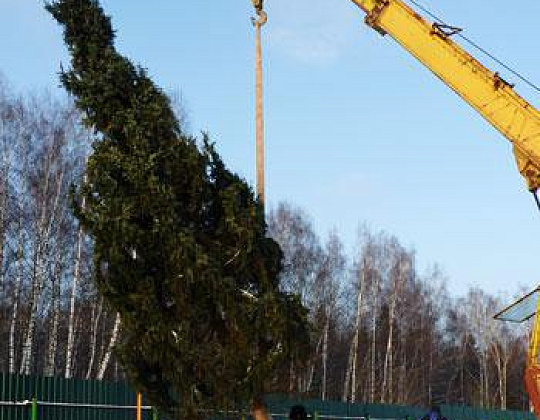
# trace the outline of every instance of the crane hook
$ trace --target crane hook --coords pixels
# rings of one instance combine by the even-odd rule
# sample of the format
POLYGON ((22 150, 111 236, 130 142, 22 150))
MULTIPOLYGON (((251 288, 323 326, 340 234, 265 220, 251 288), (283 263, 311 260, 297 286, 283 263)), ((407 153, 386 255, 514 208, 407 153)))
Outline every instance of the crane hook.
POLYGON ((268 20, 266 12, 261 9, 257 9, 256 12, 258 16, 258 18, 253 17, 251 18, 253 26, 258 27, 262 27, 267 21, 268 20))
POLYGON ((258 15, 263 9, 263 0, 252 0, 253 5, 258 15))

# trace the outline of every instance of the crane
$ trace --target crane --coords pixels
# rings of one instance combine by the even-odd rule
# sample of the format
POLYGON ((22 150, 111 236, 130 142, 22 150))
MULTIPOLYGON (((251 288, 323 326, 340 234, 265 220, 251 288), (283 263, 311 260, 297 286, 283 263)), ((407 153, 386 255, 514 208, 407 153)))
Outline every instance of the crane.
MULTIPOLYGON (((389 35, 406 50, 415 57, 478 112, 485 119, 511 142, 518 170, 525 179, 529 190, 533 193, 539 210, 540 202, 536 191, 540 188, 540 112, 532 105, 515 92, 512 85, 502 78, 499 73, 489 70, 452 39, 461 29, 439 22, 430 23, 401 0, 350 0, 366 13, 365 22, 382 35, 389 35)), ((495 319, 520 322, 537 315, 531 336, 525 376, 525 386, 536 415, 540 418, 540 315, 540 287, 496 315, 495 319)))
POLYGON ((365 23, 383 35, 387 34, 417 59, 454 91, 512 143, 518 170, 525 179, 529 190, 533 192, 539 209, 540 205, 537 192, 540 187, 540 112, 533 106, 514 91, 513 86, 502 78, 499 73, 488 69, 452 39, 461 29, 438 22, 430 23, 401 0, 350 0, 366 13, 365 23))

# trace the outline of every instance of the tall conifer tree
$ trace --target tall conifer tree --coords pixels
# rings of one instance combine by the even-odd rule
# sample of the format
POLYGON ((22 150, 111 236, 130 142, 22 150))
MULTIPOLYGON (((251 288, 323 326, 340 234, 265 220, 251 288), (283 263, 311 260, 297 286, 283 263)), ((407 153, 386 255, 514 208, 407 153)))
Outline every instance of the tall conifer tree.
POLYGON ((62 84, 76 99, 77 106, 84 112, 87 124, 95 129, 96 137, 87 170, 87 181, 75 194, 75 204, 85 198, 85 209, 75 206, 77 217, 94 238, 95 279, 100 292, 122 317, 122 337, 116 350, 128 377, 152 403, 179 418, 200 416, 202 408, 221 408, 257 395, 281 362, 301 357, 308 344, 306 312, 296 297, 280 293, 278 277, 281 267, 281 251, 275 242, 267 237, 264 215, 250 187, 237 175, 228 170, 207 137, 199 147, 196 140, 182 133, 167 97, 150 79, 144 69, 134 65, 115 50, 112 24, 96 0, 60 0, 47 5, 47 9, 64 28, 64 38, 72 58, 71 69, 61 73, 62 84))

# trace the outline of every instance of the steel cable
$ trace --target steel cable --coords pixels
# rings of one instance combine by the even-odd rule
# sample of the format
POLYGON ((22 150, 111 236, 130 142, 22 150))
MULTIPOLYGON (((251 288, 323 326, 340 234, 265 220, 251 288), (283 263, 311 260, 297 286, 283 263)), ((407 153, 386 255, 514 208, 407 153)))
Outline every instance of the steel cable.
MULTIPOLYGON (((455 34, 462 39, 470 45, 485 55, 508 71, 532 88, 538 92, 540 92, 540 88, 524 76, 509 66, 485 49, 472 40, 461 33, 455 34)), ((408 0, 413 4, 419 9, 436 21, 436 22, 444 25, 448 25, 443 20, 423 6, 414 0, 408 0)))

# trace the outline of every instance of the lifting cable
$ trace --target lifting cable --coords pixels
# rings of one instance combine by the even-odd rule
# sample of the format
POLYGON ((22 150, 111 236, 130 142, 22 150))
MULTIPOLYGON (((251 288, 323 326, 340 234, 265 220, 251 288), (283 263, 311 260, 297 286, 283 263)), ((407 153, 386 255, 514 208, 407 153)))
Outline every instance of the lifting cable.
MULTIPOLYGON (((461 33, 455 34, 462 39, 470 45, 485 55, 511 73, 532 88, 538 92, 540 92, 540 87, 539 87, 515 70, 496 57, 488 51, 480 46, 469 38, 461 33)), ((440 24, 447 25, 444 21, 424 7, 415 0, 408 0, 413 4, 419 9, 431 17, 435 21, 440 24)))
POLYGON ((256 107, 255 111, 256 115, 256 161, 257 183, 257 194, 264 211, 264 201, 265 197, 264 190, 264 126, 263 103, 263 73, 262 58, 261 35, 261 28, 267 21, 267 15, 263 8, 263 0, 252 0, 258 18, 251 18, 256 32, 256 95, 256 107))
POLYGON ((535 191, 532 191, 533 195, 539 211, 540 211, 540 199, 538 195, 538 191, 537 190, 533 190, 535 191))

